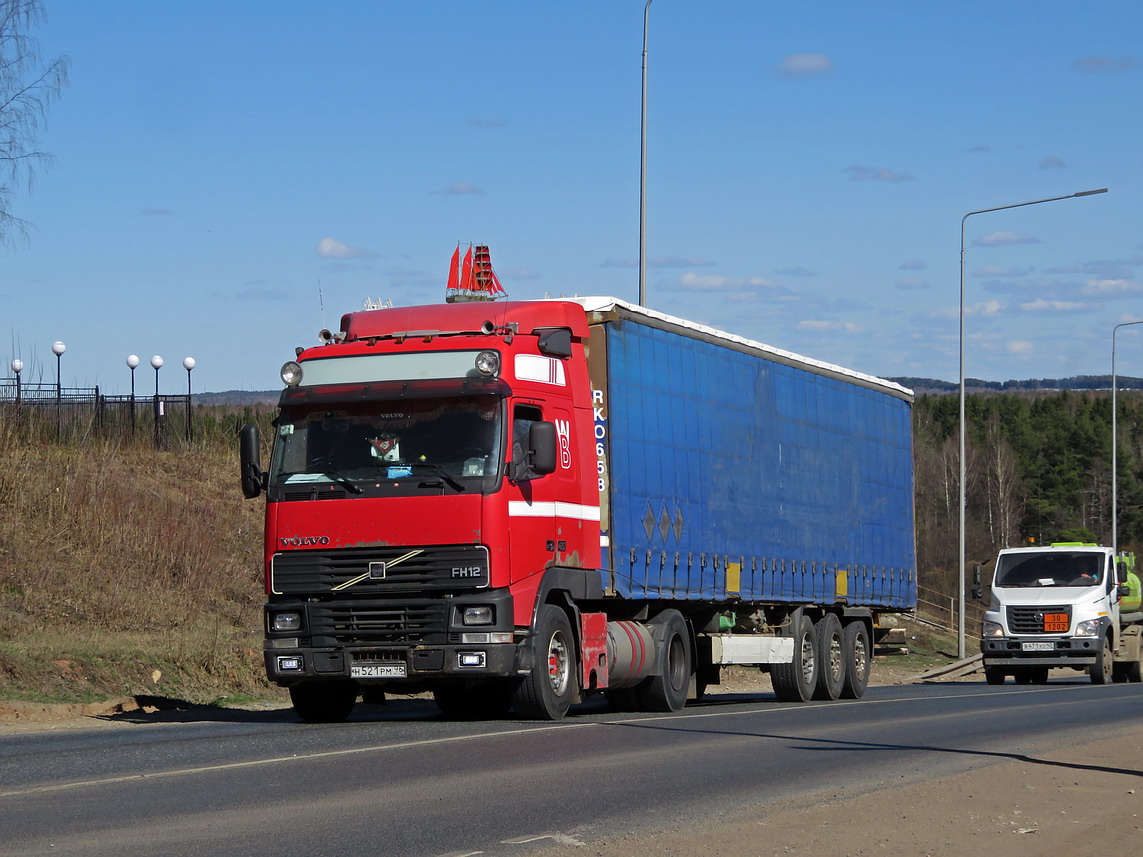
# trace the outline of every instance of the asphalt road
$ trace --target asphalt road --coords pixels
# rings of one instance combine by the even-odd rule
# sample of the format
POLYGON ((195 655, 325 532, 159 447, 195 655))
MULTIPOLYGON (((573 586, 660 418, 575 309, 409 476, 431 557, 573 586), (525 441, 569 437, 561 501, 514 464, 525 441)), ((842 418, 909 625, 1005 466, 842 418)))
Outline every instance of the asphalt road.
POLYGON ((581 706, 557 725, 512 721, 458 723, 441 720, 431 703, 405 700, 382 707, 360 706, 352 722, 335 725, 303 725, 286 712, 191 712, 179 723, 124 723, 93 729, 0 737, 0 855, 275 855, 346 855, 421 857, 480 854, 524 857, 531 848, 695 822, 801 793, 854 794, 1016 758, 1035 763, 1039 748, 1084 743, 1137 720, 1143 685, 1094 686, 1078 680, 1041 686, 988 686, 982 683, 876 687, 860 702, 781 704, 768 695, 730 695, 671 716, 615 714, 602 705, 581 706))

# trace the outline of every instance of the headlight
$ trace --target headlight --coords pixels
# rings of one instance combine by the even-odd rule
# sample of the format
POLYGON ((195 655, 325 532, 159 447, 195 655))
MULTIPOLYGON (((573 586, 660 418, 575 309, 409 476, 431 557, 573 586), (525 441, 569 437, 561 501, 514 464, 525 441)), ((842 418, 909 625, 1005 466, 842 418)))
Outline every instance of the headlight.
POLYGON ((475 360, 475 369, 482 375, 490 377, 494 376, 499 372, 500 366, 500 356, 496 351, 485 350, 478 353, 475 360))
POLYGON ((302 620, 300 612, 280 612, 272 615, 270 619, 270 630, 276 632, 290 632, 302 630, 302 620))
POLYGON ((986 620, 984 620, 982 628, 982 636, 986 638, 993 637, 1003 637, 1003 627, 998 623, 986 620))
POLYGON ((493 607, 489 605, 481 606, 469 606, 464 608, 462 616, 462 621, 464 625, 468 626, 493 624, 495 620, 493 607))
POLYGON ((281 371, 281 379, 287 386, 296 387, 302 379, 303 375, 302 367, 296 361, 289 361, 282 366, 281 371))
POLYGON ((1098 619, 1087 620, 1076 625, 1075 634, 1076 637, 1095 637, 1099 636, 1102 630, 1102 622, 1098 619))

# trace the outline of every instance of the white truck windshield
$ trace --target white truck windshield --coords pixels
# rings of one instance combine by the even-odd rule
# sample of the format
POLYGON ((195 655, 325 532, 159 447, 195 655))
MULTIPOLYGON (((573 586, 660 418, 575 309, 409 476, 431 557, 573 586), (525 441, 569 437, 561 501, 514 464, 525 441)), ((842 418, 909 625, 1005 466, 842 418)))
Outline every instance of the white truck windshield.
POLYGON ((1049 553, 1007 554, 1000 555, 993 583, 993 587, 1069 587, 1094 586, 1100 583, 1104 558, 1102 554, 1087 552, 1067 552, 1053 551, 1049 553))

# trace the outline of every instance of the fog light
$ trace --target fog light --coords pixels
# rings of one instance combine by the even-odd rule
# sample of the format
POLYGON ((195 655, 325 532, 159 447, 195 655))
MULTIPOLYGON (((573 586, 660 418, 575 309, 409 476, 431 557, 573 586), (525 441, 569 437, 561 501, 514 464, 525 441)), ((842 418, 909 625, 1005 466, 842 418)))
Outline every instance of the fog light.
POLYGON ((464 608, 462 618, 463 624, 469 626, 494 624, 494 611, 492 606, 488 605, 481 606, 469 606, 464 608))
POLYGON ((488 376, 492 376, 496 375, 500 368, 500 355, 494 351, 486 350, 478 353, 475 360, 475 368, 481 375, 488 376))
POLYGON ((301 630, 302 625, 301 612, 280 612, 272 615, 270 621, 270 630, 277 632, 288 632, 301 630))
POLYGON ((486 644, 491 642, 491 635, 487 632, 471 632, 461 634, 461 642, 464 644, 486 644))
POLYGON ((302 657, 298 656, 279 656, 277 659, 277 669, 279 672, 292 671, 301 671, 303 667, 302 657))
POLYGON ((486 653, 482 651, 476 652, 458 652, 458 666, 462 668, 483 668, 486 664, 486 653))

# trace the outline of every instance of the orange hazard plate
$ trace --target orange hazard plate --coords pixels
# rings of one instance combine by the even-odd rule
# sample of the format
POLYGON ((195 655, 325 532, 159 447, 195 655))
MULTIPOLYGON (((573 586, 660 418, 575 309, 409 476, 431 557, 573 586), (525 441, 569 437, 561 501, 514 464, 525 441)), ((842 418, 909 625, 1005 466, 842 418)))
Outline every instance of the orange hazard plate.
POLYGON ((1044 631, 1051 633, 1066 633, 1069 629, 1069 616, 1065 613, 1046 613, 1044 616, 1044 631))

